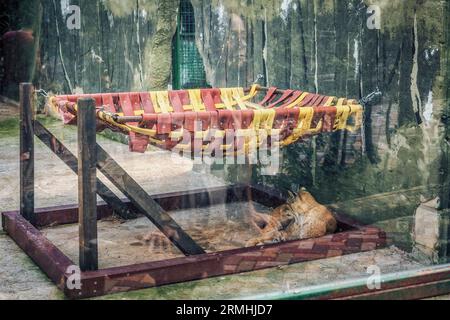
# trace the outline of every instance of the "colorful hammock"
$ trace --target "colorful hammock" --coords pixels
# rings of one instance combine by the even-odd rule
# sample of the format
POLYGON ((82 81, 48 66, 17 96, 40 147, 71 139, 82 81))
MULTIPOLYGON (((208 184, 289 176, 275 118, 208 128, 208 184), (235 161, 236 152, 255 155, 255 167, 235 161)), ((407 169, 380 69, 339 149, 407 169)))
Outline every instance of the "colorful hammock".
POLYGON ((54 96, 49 99, 50 106, 59 112, 66 124, 76 124, 78 98, 92 97, 96 102, 99 131, 107 128, 124 133, 129 135, 130 150, 134 152, 145 152, 149 144, 168 150, 189 152, 206 155, 228 154, 247 154, 259 148, 276 146, 284 147, 306 137, 324 132, 333 132, 341 130, 356 131, 362 124, 363 107, 356 101, 293 90, 279 90, 275 88, 265 88, 255 85, 246 91, 242 88, 208 89, 105 94, 54 96), (262 100, 256 103, 258 95, 262 100))

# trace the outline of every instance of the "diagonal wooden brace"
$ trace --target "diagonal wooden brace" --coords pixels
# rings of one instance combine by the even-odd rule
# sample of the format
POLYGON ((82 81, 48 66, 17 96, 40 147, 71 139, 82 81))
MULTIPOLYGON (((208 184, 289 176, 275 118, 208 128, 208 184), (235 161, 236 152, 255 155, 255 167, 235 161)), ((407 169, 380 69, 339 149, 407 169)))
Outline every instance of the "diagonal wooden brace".
POLYGON ((204 254, 205 252, 170 216, 122 167, 97 144, 97 168, 123 193, 128 197, 133 205, 144 215, 181 251, 186 255, 193 255, 204 254))
MULTIPOLYGON (((37 120, 34 122, 35 130, 35 135, 57 156, 75 173, 77 174, 78 170, 78 159, 73 153, 46 128, 37 120)), ((124 219, 133 219, 138 216, 130 210, 129 206, 120 199, 101 181, 97 178, 97 193, 114 211, 119 216, 124 219)))

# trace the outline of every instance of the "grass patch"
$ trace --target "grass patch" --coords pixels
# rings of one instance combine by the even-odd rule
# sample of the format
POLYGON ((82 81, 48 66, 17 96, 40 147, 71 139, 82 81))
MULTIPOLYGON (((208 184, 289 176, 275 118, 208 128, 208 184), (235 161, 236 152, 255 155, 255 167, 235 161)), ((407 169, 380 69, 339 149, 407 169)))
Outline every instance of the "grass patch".
MULTIPOLYGON (((19 135, 19 118, 15 117, 4 119, 5 120, 0 120, 0 137, 11 137, 19 135)), ((128 136, 121 133, 115 132, 109 129, 107 129, 102 132, 98 134, 109 140, 121 143, 122 144, 128 144, 128 136)), ((57 127, 61 127, 62 123, 60 119, 55 118, 40 114, 36 116, 36 120, 37 120, 44 126, 48 128, 57 127)), ((70 127, 76 128, 74 125, 70 127)))
POLYGON ((19 131, 19 119, 14 117, 3 120, 0 121, 0 136, 13 136, 18 135, 19 131))
POLYGON ((37 120, 42 124, 45 126, 60 125, 62 124, 61 120, 59 119, 54 118, 49 116, 43 115, 37 115, 36 120, 37 120))
POLYGON ((109 140, 121 143, 122 144, 128 144, 128 136, 118 132, 115 132, 109 129, 105 129, 104 131, 100 133, 101 136, 109 140))

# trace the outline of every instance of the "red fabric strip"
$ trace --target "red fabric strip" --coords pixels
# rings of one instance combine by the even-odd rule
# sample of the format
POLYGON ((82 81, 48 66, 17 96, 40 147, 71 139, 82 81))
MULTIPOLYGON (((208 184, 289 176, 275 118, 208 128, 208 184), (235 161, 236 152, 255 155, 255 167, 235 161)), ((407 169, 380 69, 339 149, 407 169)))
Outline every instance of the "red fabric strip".
POLYGON ((214 95, 214 90, 212 89, 202 89, 201 92, 202 99, 205 105, 206 109, 206 110, 211 112, 216 110, 217 92, 215 97, 214 99, 213 93, 214 95))
POLYGON ((123 112, 125 116, 134 116, 134 112, 130 97, 128 93, 120 93, 119 96, 119 101, 123 112))
POLYGON ((281 103, 282 103, 291 96, 294 92, 294 90, 285 90, 285 91, 278 100, 277 100, 268 106, 267 108, 272 108, 281 103))
POLYGON ((273 100, 273 99, 276 94, 274 93, 278 90, 277 89, 276 87, 272 87, 270 88, 269 88, 267 93, 265 97, 259 104, 263 106, 264 105, 268 103, 273 100))
POLYGON ((143 108, 145 114, 154 114, 155 112, 154 106, 149 93, 147 92, 142 92, 141 94, 140 92, 140 97, 143 108))
POLYGON ((102 97, 103 105, 104 105, 107 112, 116 113, 116 109, 114 103, 113 98, 111 94, 103 94, 102 97))
POLYGON ((187 92, 185 91, 169 91, 168 96, 169 94, 169 99, 174 110, 174 112, 184 112, 182 97, 180 96, 184 96, 183 97, 187 95, 187 92))

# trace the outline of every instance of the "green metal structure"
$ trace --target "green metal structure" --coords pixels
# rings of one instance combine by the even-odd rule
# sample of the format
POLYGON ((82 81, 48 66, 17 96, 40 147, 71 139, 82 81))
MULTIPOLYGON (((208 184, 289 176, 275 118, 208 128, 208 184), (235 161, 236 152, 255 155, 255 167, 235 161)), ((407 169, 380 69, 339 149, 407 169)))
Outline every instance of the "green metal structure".
POLYGON ((207 86, 206 77, 203 61, 196 45, 195 36, 195 19, 193 6, 189 0, 181 0, 178 21, 177 31, 173 43, 173 89, 183 89, 202 88, 207 86))

